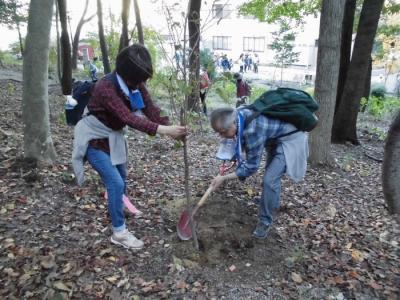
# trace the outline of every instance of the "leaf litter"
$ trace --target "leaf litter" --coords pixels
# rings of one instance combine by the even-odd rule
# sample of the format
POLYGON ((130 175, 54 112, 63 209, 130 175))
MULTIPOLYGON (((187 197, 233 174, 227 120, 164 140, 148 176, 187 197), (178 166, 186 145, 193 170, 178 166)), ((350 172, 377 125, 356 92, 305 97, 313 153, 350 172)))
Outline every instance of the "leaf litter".
MULTIPOLYGON (((399 243, 400 230, 398 221, 387 213, 381 187, 379 163, 365 156, 361 147, 345 145, 333 145, 333 154, 337 163, 337 167, 309 169, 305 180, 297 185, 284 178, 282 186, 281 207, 270 235, 266 241, 253 240, 250 233, 257 221, 257 206, 253 200, 260 195, 261 171, 243 184, 229 183, 213 194, 205 206, 199 210, 197 217, 201 251, 195 251, 191 242, 182 242, 176 236, 175 225, 184 204, 184 178, 182 152, 172 141, 163 138, 151 139, 135 131, 129 131, 130 157, 128 181, 128 194, 145 216, 136 220, 127 214, 127 224, 145 243, 145 249, 136 253, 111 245, 109 241, 110 227, 103 187, 97 174, 88 166, 87 173, 88 184, 81 188, 74 185, 70 162, 72 131, 63 121, 63 100, 57 87, 50 89, 50 116, 52 135, 58 158, 54 166, 38 166, 23 159, 23 128, 21 110, 22 86, 18 82, 2 80, 0 84, 1 117, 0 180, 0 297, 14 299, 28 298, 59 299, 77 298, 82 299, 108 298, 113 299, 207 298, 248 299, 396 299, 399 295, 400 272, 399 243), (11 96, 6 92, 8 83, 16 86, 11 96)), ((218 141, 216 136, 207 129, 193 132, 189 140, 193 202, 197 201, 205 191, 210 181, 218 173, 218 163, 214 158, 218 141)), ((375 153, 382 153, 384 143, 366 129, 359 132, 362 144, 375 153)))

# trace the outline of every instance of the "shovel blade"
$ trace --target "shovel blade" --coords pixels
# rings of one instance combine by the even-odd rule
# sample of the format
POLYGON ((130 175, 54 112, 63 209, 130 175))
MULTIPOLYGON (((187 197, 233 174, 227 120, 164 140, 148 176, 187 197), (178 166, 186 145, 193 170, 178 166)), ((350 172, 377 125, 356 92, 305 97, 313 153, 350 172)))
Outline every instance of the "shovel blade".
POLYGON ((178 237, 182 240, 188 240, 192 238, 193 234, 190 224, 190 220, 191 216, 190 212, 186 210, 181 214, 178 224, 177 222, 177 231, 178 237))

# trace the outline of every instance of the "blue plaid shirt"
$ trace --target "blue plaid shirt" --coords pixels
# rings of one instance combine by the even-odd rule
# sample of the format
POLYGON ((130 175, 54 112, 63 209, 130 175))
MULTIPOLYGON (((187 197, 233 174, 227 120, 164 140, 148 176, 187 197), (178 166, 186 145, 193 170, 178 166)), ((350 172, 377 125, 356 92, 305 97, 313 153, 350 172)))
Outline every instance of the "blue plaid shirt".
MULTIPOLYGON (((236 173, 240 180, 243 180, 256 172, 260 165, 262 159, 262 155, 267 141, 269 139, 275 138, 283 134, 284 134, 297 129, 293 125, 276 119, 270 118, 260 115, 252 121, 244 128, 242 140, 242 147, 246 154, 246 158, 237 166, 236 173)), ((254 111, 247 109, 242 109, 241 112, 244 116, 244 120, 255 112, 254 111)))

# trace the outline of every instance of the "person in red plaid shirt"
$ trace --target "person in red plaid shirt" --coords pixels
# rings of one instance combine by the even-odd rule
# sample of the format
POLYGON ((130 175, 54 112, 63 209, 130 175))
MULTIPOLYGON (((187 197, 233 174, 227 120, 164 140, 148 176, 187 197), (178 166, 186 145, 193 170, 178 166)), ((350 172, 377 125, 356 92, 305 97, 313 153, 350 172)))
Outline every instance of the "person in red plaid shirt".
POLYGON ((160 108, 153 103, 144 83, 152 76, 153 72, 151 57, 147 49, 139 44, 134 44, 123 49, 118 55, 116 61, 116 68, 114 72, 105 76, 97 82, 93 90, 87 107, 88 113, 75 127, 74 154, 85 148, 84 156, 99 174, 107 190, 108 198, 108 208, 112 223, 113 231, 110 242, 132 249, 139 249, 143 247, 143 242, 135 237, 126 227, 123 209, 123 197, 126 187, 126 162, 127 152, 126 143, 122 129, 127 125, 132 128, 146 133, 150 135, 166 135, 176 139, 186 136, 186 127, 169 125, 168 117, 160 117, 160 108))

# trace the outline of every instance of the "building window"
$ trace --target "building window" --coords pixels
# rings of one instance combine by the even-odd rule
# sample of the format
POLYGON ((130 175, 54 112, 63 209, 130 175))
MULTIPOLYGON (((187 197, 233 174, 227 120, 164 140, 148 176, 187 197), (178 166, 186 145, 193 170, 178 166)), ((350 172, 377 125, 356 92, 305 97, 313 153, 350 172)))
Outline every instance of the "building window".
POLYGON ((214 4, 212 7, 212 13, 213 17, 219 19, 230 18, 230 16, 232 12, 230 5, 224 4, 214 4))
POLYGON ((231 41, 231 37, 229 36, 213 36, 213 49, 216 50, 231 50, 232 48, 231 41))
POLYGON ((265 38, 263 37, 244 37, 243 40, 243 51, 263 52, 264 52, 265 48, 265 38))

